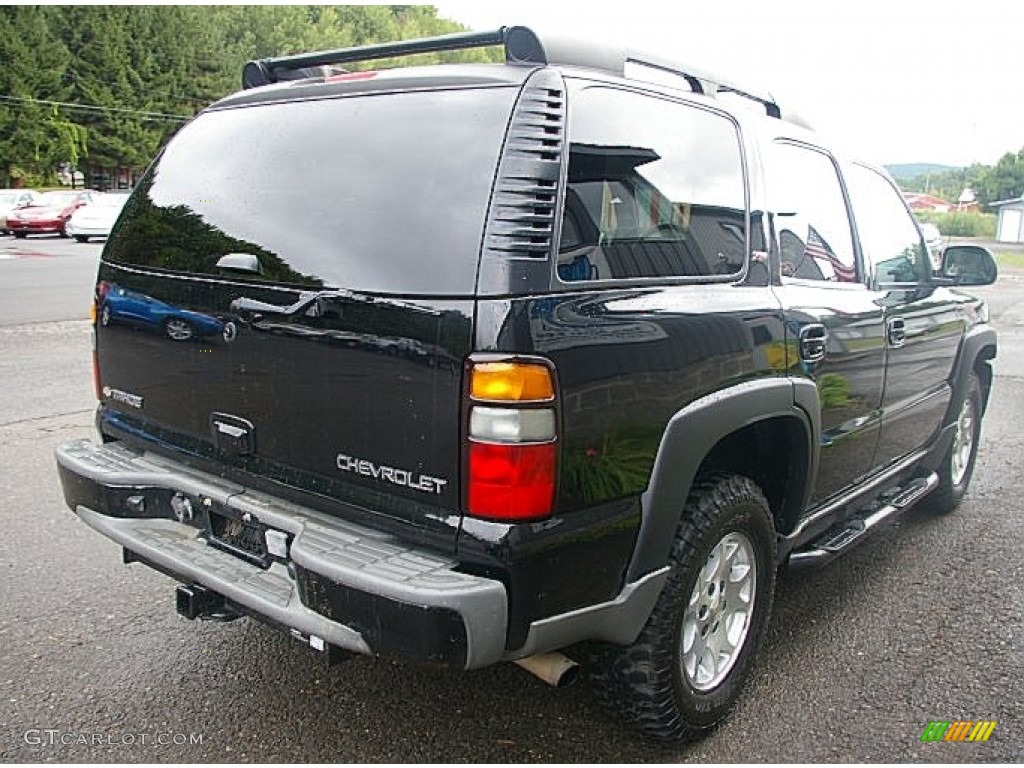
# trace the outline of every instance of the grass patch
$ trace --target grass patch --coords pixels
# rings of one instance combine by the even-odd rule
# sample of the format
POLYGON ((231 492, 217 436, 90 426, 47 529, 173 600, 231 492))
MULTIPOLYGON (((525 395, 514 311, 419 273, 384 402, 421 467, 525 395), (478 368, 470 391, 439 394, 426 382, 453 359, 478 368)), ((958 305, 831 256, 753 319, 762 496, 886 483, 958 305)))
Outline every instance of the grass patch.
POLYGON ((1011 268, 1024 269, 1024 252, 1016 251, 1003 251, 997 250, 993 253, 1000 268, 1011 268))

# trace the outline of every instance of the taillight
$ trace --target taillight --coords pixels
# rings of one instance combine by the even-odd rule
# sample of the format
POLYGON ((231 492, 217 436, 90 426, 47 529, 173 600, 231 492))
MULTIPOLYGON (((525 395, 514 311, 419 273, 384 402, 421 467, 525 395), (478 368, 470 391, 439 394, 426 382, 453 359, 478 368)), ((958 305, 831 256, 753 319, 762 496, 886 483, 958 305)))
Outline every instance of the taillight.
POLYGON ((557 431, 556 394, 553 371, 548 364, 534 361, 502 361, 472 362, 469 372, 469 389, 467 504, 469 514, 476 517, 506 521, 541 520, 551 514, 557 475, 557 431))
POLYGON ((105 281, 100 281, 97 286, 90 310, 90 317, 92 325, 91 337, 94 392, 97 400, 102 400, 102 387, 97 345, 97 324, 100 312, 100 307, 110 289, 110 284, 105 281))
POLYGON ((97 400, 102 400, 102 387, 97 349, 95 345, 95 336, 96 332, 94 327, 92 332, 93 336, 92 364, 93 370, 94 393, 97 400))

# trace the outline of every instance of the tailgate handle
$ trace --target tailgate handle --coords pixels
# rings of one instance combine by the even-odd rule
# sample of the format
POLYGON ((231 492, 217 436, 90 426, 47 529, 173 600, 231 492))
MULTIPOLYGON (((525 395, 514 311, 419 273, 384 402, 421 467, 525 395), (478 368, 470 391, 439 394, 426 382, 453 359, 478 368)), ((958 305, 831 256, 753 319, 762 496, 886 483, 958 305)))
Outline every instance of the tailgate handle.
POLYGON ((251 421, 226 413, 215 412, 210 414, 209 423, 214 445, 217 449, 230 455, 241 456, 248 456, 255 453, 255 426, 251 421))

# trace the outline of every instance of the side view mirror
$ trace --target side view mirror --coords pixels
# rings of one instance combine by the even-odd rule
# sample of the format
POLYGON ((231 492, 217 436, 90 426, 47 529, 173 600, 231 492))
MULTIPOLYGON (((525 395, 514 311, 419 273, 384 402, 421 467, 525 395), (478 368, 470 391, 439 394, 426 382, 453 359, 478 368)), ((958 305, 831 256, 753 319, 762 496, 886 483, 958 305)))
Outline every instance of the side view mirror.
POLYGON ((944 249, 942 259, 942 265, 940 276, 949 280, 952 284, 966 286, 974 286, 989 285, 996 281, 998 274, 998 268, 993 254, 986 247, 971 245, 953 245, 944 249))
POLYGON ((258 274, 262 274, 262 268, 257 256, 245 253, 229 253, 220 257, 216 264, 216 268, 258 274))

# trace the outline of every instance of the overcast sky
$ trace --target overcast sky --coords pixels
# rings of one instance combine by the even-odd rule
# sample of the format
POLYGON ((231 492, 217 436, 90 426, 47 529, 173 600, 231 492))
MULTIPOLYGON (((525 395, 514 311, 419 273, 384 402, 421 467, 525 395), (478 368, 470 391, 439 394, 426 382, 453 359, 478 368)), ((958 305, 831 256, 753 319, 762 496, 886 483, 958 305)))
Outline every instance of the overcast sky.
POLYGON ((933 162, 950 165, 993 164, 1004 154, 1024 149, 1024 0, 931 0, 855 0, 846 3, 833 0, 687 0, 590 2, 454 0, 434 3, 441 15, 480 31, 522 23, 541 31, 612 41, 723 73, 738 83, 751 82, 769 89, 784 109, 794 108, 820 130, 865 159, 879 163, 933 162))

